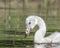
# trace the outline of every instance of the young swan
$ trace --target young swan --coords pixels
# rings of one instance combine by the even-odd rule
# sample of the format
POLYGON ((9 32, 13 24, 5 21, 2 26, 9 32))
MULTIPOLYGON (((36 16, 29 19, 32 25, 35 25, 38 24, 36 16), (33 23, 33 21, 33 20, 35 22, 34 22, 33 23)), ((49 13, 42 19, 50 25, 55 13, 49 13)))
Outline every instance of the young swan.
MULTIPOLYGON (((32 30, 36 25, 40 28, 35 32, 34 40, 34 44, 35 42, 34 47, 35 48, 45 48, 45 44, 39 44, 41 43, 51 43, 60 42, 60 38, 59 40, 60 36, 60 33, 58 32, 53 33, 49 36, 48 37, 44 37, 46 33, 46 25, 44 21, 41 17, 37 16, 28 16, 26 19, 26 30, 25 34, 27 37, 30 33, 31 28, 32 30)), ((54 46, 59 47, 57 45, 54 46)), ((49 44, 47 44, 47 45, 48 45, 49 44)), ((50 48, 50 47, 49 46, 49 48, 50 48)))

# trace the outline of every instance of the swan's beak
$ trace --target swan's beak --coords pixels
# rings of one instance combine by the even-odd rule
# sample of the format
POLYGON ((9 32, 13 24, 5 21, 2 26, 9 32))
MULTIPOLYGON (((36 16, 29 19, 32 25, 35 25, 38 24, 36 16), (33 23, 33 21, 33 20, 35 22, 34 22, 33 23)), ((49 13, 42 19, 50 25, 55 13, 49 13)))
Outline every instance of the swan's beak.
POLYGON ((25 39, 28 35, 29 37, 30 32, 30 28, 27 28, 25 32, 25 39))

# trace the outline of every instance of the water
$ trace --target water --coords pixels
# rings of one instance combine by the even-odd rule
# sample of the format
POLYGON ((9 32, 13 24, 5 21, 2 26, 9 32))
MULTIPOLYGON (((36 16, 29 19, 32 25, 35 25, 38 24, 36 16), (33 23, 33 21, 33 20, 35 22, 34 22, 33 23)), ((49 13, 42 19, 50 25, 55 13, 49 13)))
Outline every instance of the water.
POLYGON ((29 45, 23 46, 25 45, 18 47, 0 47, 1 48, 33 48, 33 46, 29 45))
POLYGON ((5 41, 0 41, 0 48, 33 48, 33 42, 27 41, 18 41, 12 42, 14 41, 10 41, 6 40, 8 41, 3 40, 5 41))
MULTIPOLYGON (((34 48, 34 45, 32 41, 18 41, 14 42, 10 41, 8 42, 9 41, 2 42, 1 40, 0 44, 0 48, 34 48)), ((46 42, 45 44, 46 46, 44 47, 49 48, 60 48, 60 44, 51 44, 51 43, 46 45, 46 42)), ((42 45, 44 45, 43 43, 42 45)), ((41 45, 41 44, 40 43, 40 45, 41 45)))

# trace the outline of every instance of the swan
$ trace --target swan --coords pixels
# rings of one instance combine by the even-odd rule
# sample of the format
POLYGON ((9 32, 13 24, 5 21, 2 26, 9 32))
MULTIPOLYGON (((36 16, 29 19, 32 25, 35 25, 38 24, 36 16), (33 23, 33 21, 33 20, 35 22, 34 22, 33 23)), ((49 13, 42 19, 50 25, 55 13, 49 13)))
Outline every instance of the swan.
MULTIPOLYGON (((33 29, 37 25, 40 28, 35 32, 35 35, 34 35, 34 48, 46 48, 45 46, 47 46, 39 43, 51 43, 52 42, 52 43, 55 43, 55 42, 60 42, 60 39, 59 38, 60 38, 60 33, 59 32, 54 32, 54 33, 52 33, 51 35, 48 36, 48 37, 44 37, 46 33, 46 25, 44 21, 41 17, 38 16, 34 16, 32 15, 32 16, 29 16, 26 18, 26 31, 25 31, 25 36, 29 36, 30 32, 31 29, 33 29)), ((57 48, 57 46, 53 48, 57 48)), ((51 47, 48 47, 51 48, 51 47)), ((48 44, 47 44, 48 45, 48 44)), ((55 45, 55 44, 54 44, 55 45)), ((59 48, 59 47, 58 48, 59 48)))

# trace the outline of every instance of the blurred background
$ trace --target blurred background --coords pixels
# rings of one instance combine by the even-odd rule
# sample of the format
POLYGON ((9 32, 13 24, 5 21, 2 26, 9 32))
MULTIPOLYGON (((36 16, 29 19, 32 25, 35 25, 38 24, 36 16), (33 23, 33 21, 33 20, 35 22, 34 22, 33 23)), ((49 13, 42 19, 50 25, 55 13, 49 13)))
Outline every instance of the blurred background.
POLYGON ((33 39, 35 31, 39 28, 37 26, 32 30, 30 36, 26 38, 23 36, 25 36, 24 32, 25 33, 26 26, 25 23, 26 17, 30 15, 37 15, 43 18, 47 26, 47 31, 46 36, 50 35, 52 32, 56 31, 60 31, 60 0, 0 0, 0 48, 21 48, 19 47, 24 48, 29 48, 30 45, 30 48, 33 48, 33 39))

